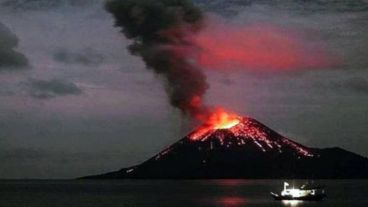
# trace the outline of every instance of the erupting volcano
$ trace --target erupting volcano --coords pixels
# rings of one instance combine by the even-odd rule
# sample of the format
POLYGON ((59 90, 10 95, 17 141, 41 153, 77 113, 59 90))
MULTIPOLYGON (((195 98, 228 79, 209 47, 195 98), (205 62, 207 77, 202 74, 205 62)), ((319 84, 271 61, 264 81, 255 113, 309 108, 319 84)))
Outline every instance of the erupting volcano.
POLYGON ((134 55, 139 56, 149 69, 158 74, 165 83, 166 91, 172 106, 180 110, 182 114, 200 122, 201 126, 177 142, 141 164, 114 172, 88 178, 293 178, 355 178, 368 177, 368 159, 338 148, 324 149, 310 148, 297 143, 279 134, 252 118, 240 116, 220 108, 213 108, 202 101, 209 86, 204 69, 222 69, 229 70, 238 69, 256 71, 283 71, 325 68, 336 62, 322 44, 314 45, 297 32, 278 26, 260 24, 255 26, 245 25, 228 26, 230 24, 211 20, 206 14, 188 0, 108 0, 105 6, 115 19, 115 24, 127 38, 133 40, 128 50, 134 55))
POLYGON ((231 128, 240 123, 241 119, 241 117, 233 113, 227 112, 222 108, 216 108, 213 112, 206 117, 198 118, 204 122, 205 123, 194 132, 190 135, 190 139, 195 140, 196 140, 200 137, 205 134, 207 134, 217 129, 227 129, 231 128))
POLYGON ((296 155, 303 156, 313 156, 313 154, 306 148, 270 130, 266 126, 251 118, 238 116, 232 113, 225 112, 223 109, 218 109, 211 115, 206 123, 187 136, 192 142, 204 142, 216 140, 219 141, 222 146, 231 147, 232 145, 239 146, 250 144, 257 146, 264 152, 268 150, 272 151, 275 150, 281 153, 283 149, 294 151, 296 155))
POLYGON ((256 120, 249 117, 242 117, 221 109, 216 109, 202 125, 177 142, 141 164, 114 172, 101 175, 86 177, 97 179, 141 178, 150 179, 157 179, 228 178, 368 178, 368 159, 339 148, 330 148, 324 149, 310 148, 297 143, 279 134, 256 120))

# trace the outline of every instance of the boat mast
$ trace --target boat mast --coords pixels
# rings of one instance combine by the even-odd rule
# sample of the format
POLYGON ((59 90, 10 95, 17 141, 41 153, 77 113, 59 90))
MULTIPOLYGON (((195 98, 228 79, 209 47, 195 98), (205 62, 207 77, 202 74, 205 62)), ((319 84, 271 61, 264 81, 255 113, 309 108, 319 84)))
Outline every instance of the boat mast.
POLYGON ((287 187, 288 186, 290 185, 286 182, 284 182, 284 191, 286 191, 287 187))

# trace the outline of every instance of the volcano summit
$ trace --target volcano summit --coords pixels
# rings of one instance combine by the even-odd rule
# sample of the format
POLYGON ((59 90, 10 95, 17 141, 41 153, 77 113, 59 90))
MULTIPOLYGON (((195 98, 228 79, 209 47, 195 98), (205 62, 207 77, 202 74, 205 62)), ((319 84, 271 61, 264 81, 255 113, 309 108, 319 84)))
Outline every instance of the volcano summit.
POLYGON ((138 165, 102 175, 90 176, 85 178, 106 179, 137 178, 152 179, 188 179, 241 178, 364 178, 368 178, 368 159, 348 151, 338 148, 328 148, 324 149, 310 148, 297 143, 281 135, 254 119, 245 117, 220 116, 225 124, 215 125, 205 124, 148 160, 138 165))

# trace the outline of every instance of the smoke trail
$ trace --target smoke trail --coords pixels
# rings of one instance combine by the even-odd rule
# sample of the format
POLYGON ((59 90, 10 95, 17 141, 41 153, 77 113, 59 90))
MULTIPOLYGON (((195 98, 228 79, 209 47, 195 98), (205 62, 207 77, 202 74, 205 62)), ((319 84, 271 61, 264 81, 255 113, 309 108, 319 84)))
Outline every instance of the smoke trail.
POLYGON ((202 26, 203 17, 201 11, 190 2, 186 0, 111 0, 106 2, 106 8, 115 18, 115 25, 121 28, 126 37, 134 41, 129 47, 132 54, 142 57, 148 68, 161 75, 167 83, 166 88, 170 101, 173 106, 178 108, 185 114, 196 116, 202 114, 206 108, 202 104, 202 97, 208 87, 205 76, 202 71, 189 61, 177 48, 186 48, 192 43, 186 38, 197 32, 202 26))

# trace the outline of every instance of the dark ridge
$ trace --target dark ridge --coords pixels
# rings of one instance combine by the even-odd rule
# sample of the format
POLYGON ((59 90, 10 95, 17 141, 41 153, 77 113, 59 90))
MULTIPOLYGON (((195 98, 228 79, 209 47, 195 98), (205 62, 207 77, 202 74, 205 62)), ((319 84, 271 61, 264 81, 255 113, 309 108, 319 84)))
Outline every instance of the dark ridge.
POLYGON ((304 146, 284 137, 256 120, 249 118, 244 118, 241 123, 229 129, 220 129, 212 131, 196 140, 192 140, 190 134, 141 164, 117 171, 99 175, 83 177, 86 179, 220 179, 225 178, 234 179, 238 178, 247 179, 273 179, 286 178, 290 179, 294 178, 309 179, 349 179, 368 178, 368 159, 356 154, 337 147, 324 149, 310 148, 304 146))

